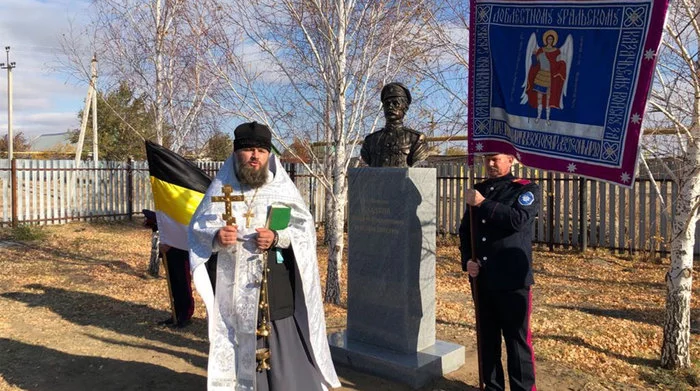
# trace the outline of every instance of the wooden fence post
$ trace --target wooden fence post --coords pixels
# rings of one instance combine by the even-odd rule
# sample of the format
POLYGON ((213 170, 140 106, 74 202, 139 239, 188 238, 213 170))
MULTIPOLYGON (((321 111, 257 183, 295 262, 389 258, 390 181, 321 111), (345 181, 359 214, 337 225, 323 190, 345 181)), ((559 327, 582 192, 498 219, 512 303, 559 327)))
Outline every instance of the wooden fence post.
POLYGON ((297 184, 296 183, 296 167, 297 163, 292 163, 289 165, 289 169, 288 174, 293 183, 297 184))
POLYGON ((11 162, 10 182, 11 186, 11 213, 12 215, 11 220, 11 224, 13 228, 17 227, 18 223, 17 198, 18 198, 17 191, 17 174, 16 159, 12 157, 11 162))
POLYGON ((581 243, 581 252, 585 252, 587 250, 588 238, 588 231, 587 224, 588 220, 587 215, 587 179, 582 177, 579 180, 579 193, 580 191, 579 200, 580 204, 579 209, 580 214, 579 231, 581 238, 580 245, 581 243))
POLYGON ((134 189, 133 176, 133 160, 130 155, 127 159, 127 184, 126 182, 127 190, 127 211, 128 219, 131 220, 133 219, 133 193, 134 189))
POLYGON ((311 172, 309 172, 309 208, 312 216, 312 220, 315 226, 316 220, 316 199, 315 194, 316 196, 315 185, 315 178, 312 174, 314 169, 314 163, 312 159, 311 166, 311 172))
POLYGON ((547 198, 548 220, 548 234, 549 250, 553 252, 554 244, 554 180, 552 172, 548 170, 547 177, 547 198))

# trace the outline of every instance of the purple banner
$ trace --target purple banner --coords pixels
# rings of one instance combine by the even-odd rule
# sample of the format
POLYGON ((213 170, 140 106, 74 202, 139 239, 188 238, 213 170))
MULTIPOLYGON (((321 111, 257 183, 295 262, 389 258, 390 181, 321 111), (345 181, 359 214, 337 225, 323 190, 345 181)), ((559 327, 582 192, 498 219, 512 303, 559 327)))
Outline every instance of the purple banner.
POLYGON ((505 1, 473 0, 471 8, 469 102, 469 155, 500 152, 514 154, 520 162, 527 166, 584 176, 630 187, 634 183, 642 123, 669 0, 623 1, 505 1))

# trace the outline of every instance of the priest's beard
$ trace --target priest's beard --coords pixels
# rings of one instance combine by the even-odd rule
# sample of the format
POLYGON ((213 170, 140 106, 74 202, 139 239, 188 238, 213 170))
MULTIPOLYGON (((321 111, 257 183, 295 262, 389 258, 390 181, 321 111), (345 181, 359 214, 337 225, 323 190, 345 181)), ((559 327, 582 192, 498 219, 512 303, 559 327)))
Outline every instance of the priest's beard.
POLYGON ((268 163, 266 163, 257 170, 253 167, 247 164, 239 165, 237 172, 237 176, 240 182, 251 187, 252 188, 256 188, 260 187, 266 183, 268 178, 268 163))

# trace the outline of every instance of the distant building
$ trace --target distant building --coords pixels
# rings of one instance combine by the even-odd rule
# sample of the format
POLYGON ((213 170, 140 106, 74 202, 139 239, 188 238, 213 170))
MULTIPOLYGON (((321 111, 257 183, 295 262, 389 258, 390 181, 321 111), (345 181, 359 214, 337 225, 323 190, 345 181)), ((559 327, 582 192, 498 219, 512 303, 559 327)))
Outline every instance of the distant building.
POLYGON ((70 139, 70 132, 65 132, 61 133, 55 133, 39 135, 30 143, 30 152, 43 152, 64 151, 66 152, 71 151, 75 151, 75 143, 72 143, 70 139))
POLYGON ((39 135, 32 140, 29 144, 29 149, 26 151, 15 151, 16 158, 21 159, 65 159, 75 154, 76 146, 70 139, 70 132, 55 133, 39 135))

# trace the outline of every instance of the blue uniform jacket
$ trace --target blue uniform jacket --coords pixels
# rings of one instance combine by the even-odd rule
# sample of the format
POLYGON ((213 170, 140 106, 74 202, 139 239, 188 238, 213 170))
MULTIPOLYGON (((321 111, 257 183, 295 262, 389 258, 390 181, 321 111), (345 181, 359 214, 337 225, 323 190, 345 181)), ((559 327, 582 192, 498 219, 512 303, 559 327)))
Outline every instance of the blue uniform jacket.
MULTIPOLYGON (((541 195, 539 185, 525 180, 515 178, 512 174, 501 177, 489 179, 474 186, 486 198, 481 204, 473 209, 476 257, 482 263, 478 278, 481 288, 496 290, 510 290, 528 287, 534 283, 532 268, 532 255, 533 223, 539 209, 541 195)), ((466 272, 466 262, 473 257, 470 234, 471 229, 468 205, 459 228, 462 269, 466 272)))

